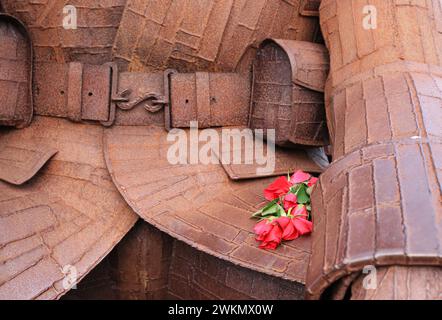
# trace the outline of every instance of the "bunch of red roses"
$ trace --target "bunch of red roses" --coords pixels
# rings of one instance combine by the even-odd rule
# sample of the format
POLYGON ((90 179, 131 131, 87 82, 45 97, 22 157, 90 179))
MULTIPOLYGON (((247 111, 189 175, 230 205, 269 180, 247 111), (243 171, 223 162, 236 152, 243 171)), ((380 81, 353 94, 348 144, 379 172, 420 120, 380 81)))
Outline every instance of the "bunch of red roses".
POLYGON ((313 225, 312 221, 310 197, 312 190, 318 179, 302 171, 297 171, 293 176, 281 177, 274 181, 264 192, 265 198, 270 201, 267 205, 253 215, 252 217, 262 219, 253 229, 257 236, 256 240, 261 242, 260 248, 265 249, 276 249, 282 241, 289 241, 294 240, 303 235, 311 233, 313 225))

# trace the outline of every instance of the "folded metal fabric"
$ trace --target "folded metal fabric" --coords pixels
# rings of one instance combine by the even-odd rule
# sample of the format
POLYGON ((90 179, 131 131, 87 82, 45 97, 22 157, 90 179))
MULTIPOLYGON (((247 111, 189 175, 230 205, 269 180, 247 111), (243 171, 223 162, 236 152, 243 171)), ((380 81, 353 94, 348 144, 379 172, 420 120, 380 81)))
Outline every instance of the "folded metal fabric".
POLYGON ((0 12, 0 99, 2 106, 0 109, 0 125, 7 126, 13 126, 21 128, 30 124, 33 113, 33 104, 32 85, 33 81, 32 64, 32 57, 33 53, 31 40, 28 32, 25 26, 17 19, 7 14, 0 12))
POLYGON ((57 153, 56 149, 47 146, 43 144, 34 143, 26 149, 21 148, 14 145, 9 145, 7 140, 0 140, 0 180, 2 180, 16 185, 20 185, 31 179, 45 164, 51 158, 57 153))
MULTIPOLYGON (((331 56, 331 72, 327 86, 327 114, 333 149, 334 163, 321 175, 319 183, 312 195, 315 228, 312 237, 312 254, 307 281, 308 297, 319 298, 341 286, 346 292, 361 273, 377 267, 382 271, 389 267, 394 275, 396 266, 408 266, 410 270, 427 266, 440 266, 442 261, 442 203, 441 199, 442 177, 442 46, 441 25, 442 9, 437 1, 428 1, 424 9, 416 4, 403 6, 395 1, 383 1, 382 20, 378 27, 367 31, 353 15, 363 10, 363 3, 351 2, 351 9, 339 0, 323 0, 321 6, 321 24, 331 56), (390 33, 389 29, 402 30, 418 30, 423 24, 428 28, 426 33, 408 32, 390 33), (355 31, 356 41, 349 43, 343 28, 355 31), (420 24, 411 19, 403 19, 403 15, 420 17, 420 24), (427 43, 435 44, 426 48, 427 43), (426 49, 417 51, 417 47, 426 49)), ((394 288, 390 278, 383 287, 394 288)), ((421 280, 433 277, 427 274, 421 280)))
MULTIPOLYGON (((0 151, 0 159, 7 153, 9 160, 16 155, 33 161, 35 154, 42 151, 35 146, 46 145, 48 150, 58 150, 57 154, 28 182, 19 186, 6 182, 0 181, 0 299, 55 299, 60 297, 70 289, 72 284, 69 279, 80 280, 101 261, 133 226, 138 217, 121 197, 111 180, 104 161, 102 144, 103 130, 100 126, 85 124, 74 124, 68 120, 36 116, 29 127, 19 130, 10 130, 2 128, 0 132, 0 144, 7 145, 5 152, 0 151)), ((8 170, 15 171, 17 163, 12 163, 8 170)))
MULTIPOLYGON (((5 146, 5 171, 14 167, 9 158, 24 158, 33 151, 19 177, 4 177, 12 183, 26 183, 16 189, 8 183, 0 182, 6 204, 11 205, 8 219, 0 224, 11 231, 4 234, 1 245, 8 247, 26 230, 30 237, 41 231, 48 239, 47 252, 42 255, 42 263, 19 278, 10 277, 0 288, 0 295, 16 295, 23 298, 60 297, 65 291, 54 268, 62 268, 64 263, 81 263, 80 277, 87 273, 122 236, 135 221, 134 216, 115 194, 112 186, 105 185, 106 175, 100 157, 102 125, 105 136, 103 148, 107 166, 116 187, 133 210, 146 220, 171 235, 218 257, 249 268, 304 284, 310 252, 310 239, 306 237, 284 245, 279 253, 263 252, 257 248, 252 230, 254 222, 249 216, 264 202, 262 191, 271 180, 255 173, 256 166, 233 165, 221 163, 172 166, 166 159, 168 129, 189 127, 190 121, 198 121, 203 128, 249 127, 253 129, 274 129, 275 121, 284 123, 284 127, 277 128, 277 144, 291 147, 290 151, 279 149, 270 156, 275 158, 276 170, 266 176, 285 174, 298 169, 319 173, 323 171, 302 148, 327 144, 322 96, 328 63, 325 47, 317 44, 267 40, 261 48, 261 58, 254 67, 253 73, 179 73, 173 70, 149 73, 120 72, 114 63, 97 65, 78 62, 59 63, 28 60, 18 61, 28 71, 35 65, 35 82, 30 76, 19 80, 29 87, 27 107, 35 105, 36 120, 24 131, 5 131, 1 138, 5 146), (15 292, 13 288, 19 288, 40 268, 48 269, 41 282, 28 289, 15 292), (27 227, 20 215, 25 214, 35 215, 41 206, 43 227, 38 224, 27 227), (76 230, 66 231, 72 221, 59 211, 73 213, 71 218, 87 226, 77 237, 76 230), (16 196, 22 203, 32 193, 32 203, 25 207, 15 206, 16 196), (282 73, 267 73, 268 68, 288 66, 282 73), (266 52, 277 50, 276 60, 265 59, 266 52), (115 232, 109 232, 120 217, 125 221, 115 232), (59 151, 42 171, 38 171, 55 150, 59 151), (36 157, 36 151, 46 150, 39 146, 45 140, 49 150, 36 157), (266 90, 275 90, 277 99, 270 101, 266 90), (48 255, 55 255, 55 263, 45 260, 48 255), (99 223, 101 232, 89 233, 99 223), (67 246, 77 246, 75 250, 62 251, 67 246), (81 215, 93 210, 86 221, 81 215), (103 224, 103 214, 112 215, 103 224), (303 50, 309 51, 307 58, 300 55, 303 50), (47 227, 54 232, 46 235, 47 227), (308 97, 308 103, 303 103, 303 97, 308 97), (35 91, 29 91, 33 82, 35 91), (68 123, 65 118, 78 123, 68 123), (274 87, 275 79, 280 84, 274 87)), ((34 111, 27 109, 28 121, 2 123, 21 127, 29 124, 34 111)), ((10 112, 10 118, 17 120, 15 113, 10 112)), ((17 78, 5 81, 17 83, 17 78)))
MULTIPOLYGON (((319 134, 321 126, 321 109, 311 104, 313 122, 306 119, 297 122, 296 117, 303 107, 298 101, 301 96, 310 94, 312 89, 299 86, 293 81, 292 73, 302 74, 303 66, 312 68, 311 77, 296 76, 295 79, 304 79, 306 83, 318 84, 318 93, 322 90, 328 63, 322 47, 318 45, 294 42, 293 48, 307 47, 314 52, 309 56, 317 59, 305 64, 294 55, 290 58, 298 62, 282 73, 274 73, 274 79, 259 78, 246 74, 224 73, 186 73, 166 72, 164 77, 158 76, 157 81, 171 90, 157 93, 165 112, 165 124, 135 127, 115 125, 105 130, 105 158, 114 183, 130 206, 144 219, 166 233, 210 254, 248 268, 304 284, 310 252, 310 237, 304 237, 283 245, 281 251, 269 252, 258 249, 253 232, 254 221, 249 217, 264 203, 263 190, 273 179, 263 177, 257 173, 258 164, 235 164, 222 161, 225 156, 230 157, 235 150, 231 148, 225 153, 219 140, 220 150, 212 150, 217 160, 210 164, 190 161, 191 154, 186 151, 186 162, 179 164, 171 163, 168 154, 173 143, 168 137, 180 129, 188 140, 192 120, 198 122, 197 136, 209 127, 216 132, 234 129, 240 137, 254 141, 251 131, 243 135, 240 129, 246 129, 258 104, 261 109, 269 107, 259 126, 256 122, 252 129, 272 129, 273 119, 279 115, 285 118, 290 132, 300 123, 314 127, 311 146, 315 146, 324 137, 319 134), (266 83, 269 89, 278 92, 276 100, 270 101, 266 94, 266 83), (279 92, 278 87, 272 88, 275 81, 281 84, 279 92)), ((322 170, 294 140, 291 144, 291 149, 278 149, 267 157, 275 158, 275 170, 264 176, 285 175, 294 170, 301 169, 318 173, 322 170)), ((285 53, 283 48, 276 46, 280 56, 277 60, 261 61, 254 69, 254 75, 262 68, 271 68, 270 64, 290 64, 289 52, 285 53)), ((199 153, 204 143, 200 142, 195 153, 199 153)), ((242 144, 239 151, 245 153, 247 148, 242 144)), ((126 85, 132 86, 136 84, 126 80, 126 85)), ((275 46, 275 42, 269 40, 268 45, 275 46)), ((129 100, 138 101, 133 95, 129 100)), ((125 88, 120 86, 119 91, 124 92, 125 88)), ((192 141, 186 141, 186 149, 192 141)), ((123 73, 122 77, 127 77, 127 73, 123 73)))

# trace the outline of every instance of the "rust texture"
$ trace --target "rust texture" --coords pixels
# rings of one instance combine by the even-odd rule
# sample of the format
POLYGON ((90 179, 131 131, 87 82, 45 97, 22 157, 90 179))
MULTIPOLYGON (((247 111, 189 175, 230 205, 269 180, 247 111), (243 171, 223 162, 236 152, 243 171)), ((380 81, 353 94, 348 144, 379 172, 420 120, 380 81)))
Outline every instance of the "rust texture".
POLYGON ((75 61, 93 64, 101 64, 111 61, 112 49, 114 41, 121 19, 126 0, 92 0, 88 1, 82 0, 61 1, 57 0, 3 0, 3 6, 6 12, 17 17, 27 25, 33 41, 36 62, 66 63, 75 61), (65 16, 63 9, 66 5, 73 5, 77 10, 77 30, 65 29, 62 24, 65 16))
POLYGON ((269 252, 258 249, 252 232, 255 222, 249 217, 265 200, 261 192, 273 179, 258 179, 235 182, 230 180, 220 164, 172 165, 167 159, 167 152, 172 142, 166 141, 167 133, 163 128, 154 126, 140 127, 115 126, 105 130, 104 146, 107 165, 115 184, 129 205, 146 221, 175 238, 209 254, 247 268, 268 274, 303 283, 305 279, 310 251, 310 237, 303 237, 283 245, 281 251, 269 252))
MULTIPOLYGON (((24 22, 0 13, 0 124, 25 130, 0 128, 0 299, 55 299, 65 295, 63 267, 73 265, 81 280, 98 264, 99 268, 83 281, 81 289, 66 298, 96 297, 128 299, 297 299, 303 296, 306 282, 308 299, 321 297, 364 299, 440 298, 440 264, 442 260, 441 190, 442 184, 442 5, 440 0, 197 0, 114 0, 100 1, 4 0, 1 9, 24 22), (265 202, 261 192, 273 178, 256 179, 256 166, 209 164, 172 165, 168 161, 167 128, 188 127, 191 120, 199 120, 200 128, 249 125, 253 128, 277 128, 277 143, 282 146, 322 146, 331 143, 334 163, 323 173, 313 194, 314 234, 283 245, 274 253, 257 249, 250 215, 265 202), (367 264, 378 266, 380 286, 374 291, 363 290, 361 270, 367 264), (377 6, 377 29, 363 29, 363 5, 377 6), (79 19, 76 31, 62 27, 65 5, 74 5, 79 19), (319 14, 330 59, 322 41, 317 18, 319 14), (34 97, 36 118, 28 128, 32 118, 34 97), (139 217, 144 218, 129 232, 139 217)), ((321 173, 303 149, 277 150, 276 174, 297 169, 321 173)))
POLYGON ((179 241, 174 241, 174 248, 169 277, 169 286, 168 297, 173 299, 218 300, 298 300, 304 299, 304 287, 302 284, 272 276, 233 264, 231 262, 219 259, 192 247, 179 241))
POLYGON ((191 121, 198 121, 198 126, 202 128, 228 126, 246 126, 248 123, 250 100, 250 78, 249 74, 230 73, 217 73, 198 72, 194 73, 178 73, 171 76, 171 86, 170 90, 171 100, 171 126, 176 128, 183 127, 189 127, 191 121))
POLYGON ((115 291, 118 299, 134 299, 138 300, 151 299, 164 299, 168 298, 169 278, 169 272, 172 259, 173 243, 173 239, 140 219, 136 225, 118 245, 109 257, 112 274, 112 278, 115 282, 115 291))
MULTIPOLYGON (((103 148, 117 188, 136 212, 153 225, 135 230, 136 238, 128 238, 119 249, 122 257, 110 262, 112 272, 96 279, 96 286, 112 281, 119 290, 117 297, 161 298, 173 284, 164 274, 173 269, 175 279, 184 276, 174 267, 179 259, 165 241, 163 253, 156 227, 202 251, 245 267, 240 273, 257 275, 256 271, 265 273, 263 283, 271 284, 275 276, 289 280, 279 280, 278 298, 284 293, 283 287, 293 286, 293 296, 299 297, 301 286, 290 281, 304 282, 310 246, 308 237, 286 246, 280 254, 268 253, 263 254, 256 248, 249 214, 262 202, 261 193, 268 180, 256 180, 237 183, 231 181, 221 165, 170 168, 163 156, 166 144, 165 118, 180 107, 167 109, 169 84, 163 72, 167 67, 189 72, 204 71, 186 75, 195 78, 195 109, 210 126, 245 125, 248 121, 250 82, 249 75, 206 72, 243 70, 248 72, 258 43, 263 39, 273 36, 304 40, 317 40, 318 29, 317 19, 301 16, 301 1, 236 0, 226 1, 135 1, 129 0, 91 1, 7 0, 2 2, 4 10, 25 22, 33 42, 35 75, 34 90, 37 117, 30 127, 22 131, 2 131, 1 141, 12 150, 9 158, 29 157, 21 169, 27 173, 17 180, 29 180, 19 187, 0 182, 0 239, 0 298, 53 299, 64 295, 62 268, 69 264, 76 266, 80 280, 99 263, 136 221, 136 215, 116 191, 103 161, 103 148), (78 28, 73 30, 63 28, 63 8, 69 4, 77 8, 78 28), (36 152, 43 144, 59 152, 38 170, 50 155, 38 156, 36 152), (158 73, 116 73, 111 61, 119 61, 120 71, 158 71, 158 73), (230 224, 221 221, 219 207, 234 218, 230 224), (103 129, 99 124, 115 127, 106 131, 106 147, 102 146, 103 129), (166 170, 183 171, 159 180, 166 170), (138 149, 144 142, 152 149, 138 149), (66 118, 80 123, 74 124, 58 118, 66 118), (142 252, 151 252, 152 256, 142 257, 142 252), (234 198, 230 204, 224 198, 234 198), (200 192, 210 185, 206 193, 200 192)), ((213 281, 202 284, 196 273, 193 279, 188 279, 189 292, 200 286, 201 298, 209 292, 215 298, 238 292, 238 296, 261 297, 248 289, 229 292, 228 278, 212 274, 213 281), (210 289, 225 282, 224 293, 210 289)), ((204 270, 201 253, 192 255, 201 258, 186 261, 191 269, 204 270)), ((222 268, 229 263, 203 254, 222 268)), ((178 90, 169 96, 176 101, 183 98, 178 90)), ((13 166, 7 155, 5 167, 10 170, 13 166)), ((21 59, 28 69, 33 61, 21 59)), ((22 82, 30 87, 32 82, 30 78, 22 82)), ((173 240, 177 249, 183 244, 173 240)))
MULTIPOLYGON (((220 161, 223 167, 230 179, 237 180, 255 178, 259 178, 271 176, 283 176, 292 173, 296 170, 301 170, 313 173, 321 173, 322 169, 310 158, 305 150, 299 149, 285 149, 277 147, 274 152, 267 149, 266 142, 263 141, 263 150, 267 150, 266 156, 269 159, 274 159, 275 163, 275 167, 270 172, 266 173, 257 174, 257 170, 260 166, 256 163, 236 163, 224 161, 220 161)), ((223 142, 220 143, 221 150, 212 150, 218 159, 234 159, 234 152, 240 153, 245 160, 245 153, 253 154, 255 145, 255 138, 251 131, 245 131, 238 127, 238 130, 231 133, 231 139, 242 139, 241 151, 230 147, 226 150, 222 149, 223 142)))
POLYGON ((218 299, 251 300, 256 299, 283 300, 299 300, 304 298, 304 286, 298 283, 278 278, 237 266, 227 261, 222 260, 200 251, 168 236, 146 222, 139 221, 136 225, 104 260, 80 283, 77 290, 71 290, 63 299, 130 299, 134 300, 151 299, 218 299))
POLYGON ((35 97, 35 112, 39 115, 47 115, 55 117, 63 117, 75 121, 89 120, 102 121, 108 121, 110 117, 109 112, 111 103, 110 99, 111 95, 111 65, 93 65, 83 64, 79 62, 72 62, 67 64, 47 63, 42 63, 38 64, 36 76, 35 97))
POLYGON ((279 40, 269 40, 264 42, 258 52, 254 65, 252 104, 250 123, 252 129, 276 129, 276 143, 282 146, 293 145, 323 146, 327 144, 327 131, 324 107, 324 97, 323 93, 329 66, 327 50, 323 45, 299 41, 279 40))
POLYGON ((367 290, 363 288, 363 277, 361 276, 356 279, 351 291, 351 298, 354 300, 440 300, 442 292, 441 286, 442 280, 442 275, 440 267, 415 267, 396 266, 392 267, 385 267, 379 268, 377 277, 379 285, 377 289, 373 290, 367 290))
POLYGON ((62 286, 66 275, 61 272, 65 266, 75 266, 79 281, 115 246, 138 219, 121 197, 111 181, 104 162, 102 147, 103 128, 97 126, 74 124, 64 120, 36 117, 31 127, 21 130, 9 130, 2 128, 0 132, 0 140, 30 153, 34 152, 36 144, 44 144, 59 151, 49 163, 33 179, 19 187, 0 181, 0 299, 56 299, 68 290, 62 286))
POLYGON ((148 0, 144 1, 128 0, 115 41, 113 52, 114 57, 122 69, 133 71, 152 71, 174 68, 181 72, 188 71, 225 71, 229 72, 249 67, 253 59, 256 48, 262 40, 269 37, 309 41, 314 41, 319 31, 316 19, 300 16, 301 0, 242 0, 190 1, 170 0, 160 1, 148 0))
POLYGON ((321 1, 322 0, 301 0, 300 10, 300 14, 304 16, 319 16, 319 9, 321 1))
POLYGON ((378 13, 378 28, 373 30, 364 30, 362 23, 362 3, 348 0, 323 0, 321 6, 321 25, 331 57, 331 73, 327 87, 327 111, 335 161, 322 176, 313 194, 313 209, 316 215, 312 244, 312 254, 307 281, 309 298, 318 298, 329 285, 348 274, 359 272, 366 265, 420 265, 424 266, 441 265, 442 226, 439 218, 442 213, 441 194, 442 172, 441 124, 442 116, 442 27, 441 23, 442 9, 439 1, 375 1, 378 13))
POLYGON ((32 44, 27 29, 20 21, 13 17, 6 14, 0 13, 0 99, 2 106, 0 109, 0 125, 13 126, 21 128, 30 124, 33 115, 32 80, 32 44))
POLYGON ((36 175, 41 168, 45 165, 45 163, 57 153, 56 149, 49 147, 45 145, 36 143, 31 145, 31 143, 27 149, 20 148, 14 145, 7 145, 8 140, 0 140, 0 180, 2 180, 16 185, 20 185, 26 182, 36 175))

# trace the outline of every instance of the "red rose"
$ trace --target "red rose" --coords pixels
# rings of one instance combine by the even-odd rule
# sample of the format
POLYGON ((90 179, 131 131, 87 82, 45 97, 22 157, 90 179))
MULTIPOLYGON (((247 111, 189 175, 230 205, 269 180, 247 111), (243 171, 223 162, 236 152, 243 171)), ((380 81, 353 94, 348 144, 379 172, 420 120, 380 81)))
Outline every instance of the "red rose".
POLYGON ((254 228, 254 231, 257 236, 256 240, 259 241, 263 241, 264 239, 267 235, 272 229, 273 227, 269 221, 267 220, 263 220, 257 224, 254 228))
POLYGON ((297 172, 293 174, 290 181, 292 184, 296 184, 304 182, 310 179, 311 175, 300 170, 297 171, 297 172))
POLYGON ((296 217, 292 219, 292 224, 293 222, 294 227, 299 233, 300 236, 305 235, 311 233, 313 228, 313 224, 312 222, 307 220, 306 217, 296 217))
POLYGON ((297 206, 297 196, 294 194, 287 194, 284 198, 284 209, 287 211, 297 206))
POLYGON ((259 236, 255 239, 258 241, 261 241, 260 248, 263 249, 268 249, 273 250, 278 247, 282 240, 282 230, 278 224, 274 222, 270 223, 266 220, 263 220, 255 226, 255 232, 259 236))
POLYGON ((280 177, 271 184, 268 188, 264 190, 264 195, 267 200, 272 201, 287 193, 292 185, 290 183, 287 179, 286 177, 280 177))
POLYGON ((282 234, 282 240, 289 241, 297 239, 299 236, 299 234, 293 223, 292 219, 288 217, 281 217, 274 221, 277 222, 283 231, 282 234))
POLYGON ((311 187, 315 185, 319 179, 315 177, 313 177, 309 180, 308 185, 308 187, 311 187))
POLYGON ((306 218, 308 217, 308 213, 306 207, 303 205, 298 205, 292 214, 292 215, 296 217, 299 216, 306 218))
POLYGON ((308 234, 312 232, 313 224, 312 222, 308 220, 308 213, 306 207, 303 205, 298 205, 298 206, 293 214, 294 216, 292 220, 294 227, 299 233, 300 237, 302 235, 308 234))

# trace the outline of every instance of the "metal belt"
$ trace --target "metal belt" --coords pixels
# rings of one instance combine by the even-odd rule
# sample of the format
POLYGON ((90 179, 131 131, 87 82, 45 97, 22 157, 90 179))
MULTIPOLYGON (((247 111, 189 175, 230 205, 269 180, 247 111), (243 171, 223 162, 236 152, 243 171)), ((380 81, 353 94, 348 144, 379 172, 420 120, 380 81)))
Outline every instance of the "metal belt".
POLYGON ((105 126, 110 126, 114 123, 116 110, 130 111, 135 108, 144 108, 147 112, 154 113, 165 110, 165 128, 178 127, 189 127, 191 121, 198 121, 200 128, 219 126, 236 126, 247 125, 249 111, 251 81, 249 75, 244 75, 233 73, 209 73, 205 72, 189 73, 178 73, 173 70, 167 70, 163 73, 135 73, 127 72, 119 73, 116 65, 112 63, 98 66, 74 62, 67 64, 41 63, 36 64, 35 91, 35 114, 67 118, 73 121, 96 121, 105 126))

